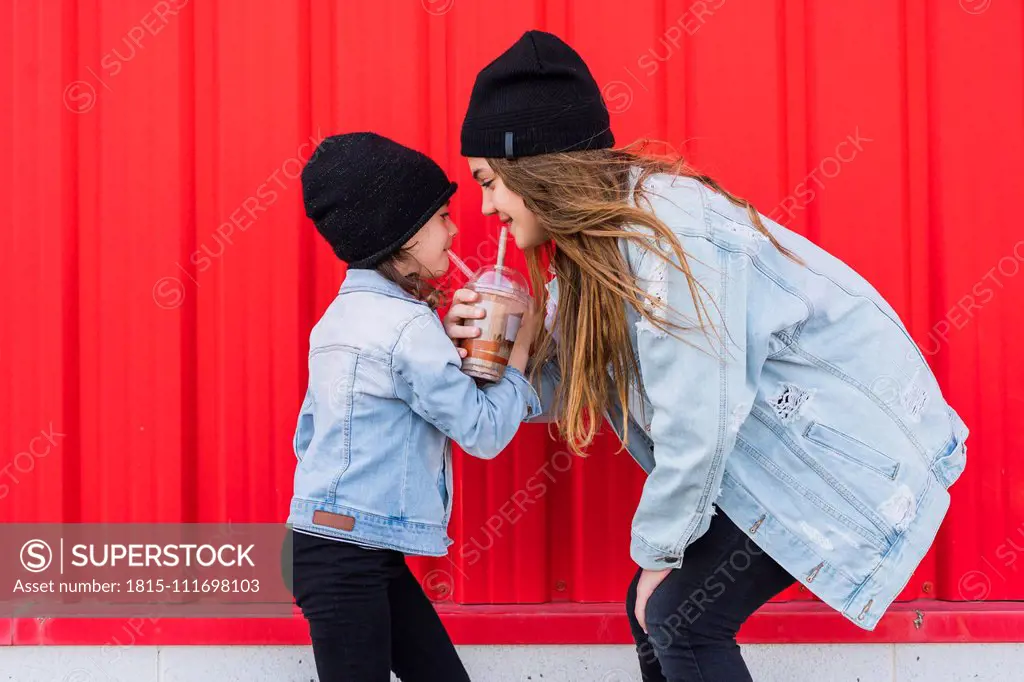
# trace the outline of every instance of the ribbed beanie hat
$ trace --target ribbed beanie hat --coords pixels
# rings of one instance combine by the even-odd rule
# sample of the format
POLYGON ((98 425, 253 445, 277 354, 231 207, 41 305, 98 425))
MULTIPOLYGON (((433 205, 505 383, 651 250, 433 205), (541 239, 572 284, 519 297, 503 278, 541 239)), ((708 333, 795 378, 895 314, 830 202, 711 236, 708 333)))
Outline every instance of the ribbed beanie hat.
POLYGON ((601 149, 614 147, 614 137, 610 129, 609 114, 598 85, 580 55, 557 36, 532 29, 481 71, 476 78, 461 132, 461 154, 466 157, 511 158, 559 152, 601 149))

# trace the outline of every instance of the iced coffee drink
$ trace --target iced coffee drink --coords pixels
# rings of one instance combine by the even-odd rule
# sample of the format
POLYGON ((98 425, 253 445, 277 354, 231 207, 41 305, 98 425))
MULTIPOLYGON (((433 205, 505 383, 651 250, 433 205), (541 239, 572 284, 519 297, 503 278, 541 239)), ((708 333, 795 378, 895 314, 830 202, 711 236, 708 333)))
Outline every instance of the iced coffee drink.
POLYGON ((462 345, 468 352, 461 364, 464 372, 480 380, 496 382, 500 380, 508 364, 517 333, 530 303, 530 298, 525 280, 518 272, 501 266, 483 268, 466 287, 479 294, 479 300, 475 305, 485 310, 485 316, 480 319, 466 320, 466 324, 481 329, 481 333, 477 338, 463 340, 462 345))

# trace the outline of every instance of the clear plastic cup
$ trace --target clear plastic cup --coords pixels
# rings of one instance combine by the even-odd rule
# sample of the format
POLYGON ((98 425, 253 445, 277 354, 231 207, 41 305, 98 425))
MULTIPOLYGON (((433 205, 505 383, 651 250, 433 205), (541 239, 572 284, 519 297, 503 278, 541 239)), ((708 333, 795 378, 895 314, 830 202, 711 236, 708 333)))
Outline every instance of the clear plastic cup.
POLYGON ((465 287, 478 293, 480 299, 474 304, 486 310, 484 318, 466 320, 464 324, 482 329, 477 338, 463 340, 461 346, 467 350, 467 356, 463 359, 461 367, 465 373, 479 380, 495 382, 501 379, 508 364, 515 339, 531 300, 527 283, 517 271, 501 266, 488 266, 478 271, 465 287))

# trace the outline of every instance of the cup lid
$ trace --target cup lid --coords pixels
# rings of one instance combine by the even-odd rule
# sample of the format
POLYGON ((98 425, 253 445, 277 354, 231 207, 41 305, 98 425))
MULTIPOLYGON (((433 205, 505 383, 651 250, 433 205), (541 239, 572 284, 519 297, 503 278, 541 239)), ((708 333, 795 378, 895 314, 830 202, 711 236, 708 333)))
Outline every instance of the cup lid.
POLYGON ((504 266, 486 266, 477 271, 473 278, 468 284, 475 290, 491 292, 514 296, 521 299, 525 302, 529 301, 529 288, 525 279, 518 271, 504 266))

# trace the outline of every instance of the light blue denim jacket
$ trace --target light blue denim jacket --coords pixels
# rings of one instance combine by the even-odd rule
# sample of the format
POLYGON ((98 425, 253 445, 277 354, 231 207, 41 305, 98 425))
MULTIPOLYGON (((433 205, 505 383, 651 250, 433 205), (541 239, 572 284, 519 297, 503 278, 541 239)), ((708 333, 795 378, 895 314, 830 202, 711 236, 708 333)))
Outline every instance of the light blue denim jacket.
MULTIPOLYGON (((665 175, 652 177, 645 186, 654 212, 681 239, 692 273, 706 289, 705 303, 716 334, 688 333, 681 340, 652 327, 627 303, 631 335, 642 372, 642 389, 633 392, 628 440, 630 454, 648 474, 632 524, 630 555, 639 566, 653 570, 681 566, 687 547, 707 530, 715 503, 764 550, 812 592, 864 629, 870 630, 907 583, 932 542, 949 505, 948 489, 965 467, 967 428, 943 397, 930 369, 893 309, 853 270, 804 238, 762 216, 772 235, 804 261, 803 266, 787 258, 753 227, 745 211, 696 181, 665 175)), ((661 299, 676 313, 671 319, 693 321, 697 314, 684 276, 651 251, 621 239, 622 254, 650 301, 661 299)), ((552 396, 560 374, 553 358, 542 366, 543 421, 553 418, 552 396)), ((604 415, 620 437, 621 407, 617 404, 604 415)), ((557 279, 549 283, 548 327, 557 303, 557 279)))
POLYGON ((297 463, 288 523, 297 530, 332 537, 366 546, 393 549, 410 554, 443 556, 452 542, 446 533, 453 499, 451 438, 468 454, 492 459, 510 442, 524 418, 541 410, 538 395, 522 374, 509 366, 501 381, 479 388, 474 379, 461 372, 461 359, 434 311, 374 270, 349 269, 339 293, 310 334, 309 384, 299 413, 294 442, 297 463))

